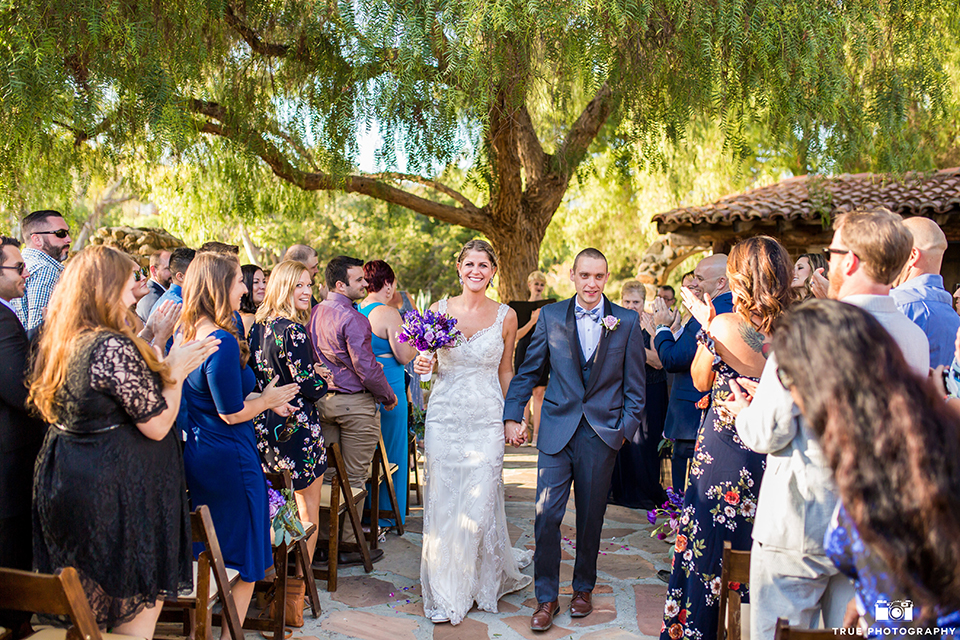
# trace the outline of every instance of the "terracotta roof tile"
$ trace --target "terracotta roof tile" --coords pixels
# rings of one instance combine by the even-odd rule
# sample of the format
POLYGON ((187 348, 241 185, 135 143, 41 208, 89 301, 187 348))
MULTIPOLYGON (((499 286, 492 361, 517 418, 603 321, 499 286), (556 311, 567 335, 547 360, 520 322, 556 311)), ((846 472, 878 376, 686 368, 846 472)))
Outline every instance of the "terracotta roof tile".
POLYGON ((960 212, 960 167, 937 171, 932 174, 910 174, 898 182, 883 174, 846 174, 834 177, 802 176, 791 178, 772 185, 728 196, 708 205, 680 208, 654 215, 652 220, 660 225, 661 229, 704 224, 719 225, 731 225, 737 221, 762 220, 788 220, 819 221, 821 210, 835 214, 864 206, 881 205, 901 214, 930 216, 960 212))

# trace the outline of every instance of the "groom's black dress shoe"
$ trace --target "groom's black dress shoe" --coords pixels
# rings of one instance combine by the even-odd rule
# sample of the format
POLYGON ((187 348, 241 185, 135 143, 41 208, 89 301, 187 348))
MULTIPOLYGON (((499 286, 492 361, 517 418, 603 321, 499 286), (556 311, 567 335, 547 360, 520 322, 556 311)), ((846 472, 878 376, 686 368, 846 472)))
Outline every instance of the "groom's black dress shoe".
POLYGON ((584 617, 590 614, 592 611, 591 592, 575 591, 570 606, 570 614, 572 618, 577 618, 584 617))
POLYGON ((553 619, 560 611, 558 600, 546 603, 539 603, 531 619, 530 628, 534 631, 545 631, 550 629, 553 623, 553 619))

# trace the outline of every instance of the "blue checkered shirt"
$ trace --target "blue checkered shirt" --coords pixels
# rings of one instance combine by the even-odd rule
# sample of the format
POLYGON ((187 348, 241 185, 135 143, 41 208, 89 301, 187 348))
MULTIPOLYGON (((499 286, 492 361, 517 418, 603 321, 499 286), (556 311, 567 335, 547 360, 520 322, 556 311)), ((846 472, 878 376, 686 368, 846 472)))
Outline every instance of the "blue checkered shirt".
POLYGON ((48 305, 53 291, 64 269, 64 265, 47 254, 34 248, 25 248, 22 252, 24 263, 30 274, 26 282, 26 289, 24 297, 14 300, 16 314, 27 331, 31 330, 42 323, 44 311, 48 305))

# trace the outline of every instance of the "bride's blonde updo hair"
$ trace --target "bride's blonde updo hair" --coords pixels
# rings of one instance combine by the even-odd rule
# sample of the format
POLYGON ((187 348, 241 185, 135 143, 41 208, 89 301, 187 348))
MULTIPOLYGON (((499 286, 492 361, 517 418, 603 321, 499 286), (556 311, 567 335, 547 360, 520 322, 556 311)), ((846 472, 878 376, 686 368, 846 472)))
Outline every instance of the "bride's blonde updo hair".
POLYGON ((477 251, 484 252, 489 258, 495 270, 498 266, 497 257, 494 249, 491 244, 484 240, 480 239, 473 239, 464 245, 457 259, 457 263, 460 264, 468 253, 472 251, 477 251))

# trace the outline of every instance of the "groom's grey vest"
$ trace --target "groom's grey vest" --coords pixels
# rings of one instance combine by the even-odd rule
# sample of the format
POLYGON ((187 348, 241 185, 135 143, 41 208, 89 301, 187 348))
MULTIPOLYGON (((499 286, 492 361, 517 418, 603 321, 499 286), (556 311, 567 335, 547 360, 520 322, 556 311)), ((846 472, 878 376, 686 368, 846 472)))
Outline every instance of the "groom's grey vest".
POLYGON ((574 299, 548 305, 542 308, 525 360, 510 385, 505 402, 504 419, 520 421, 525 406, 544 366, 549 363, 551 372, 542 409, 537 448, 547 454, 556 454, 566 446, 584 417, 600 438, 613 449, 619 449, 625 437, 630 438, 639 428, 645 395, 645 352, 637 313, 612 304, 604 297, 602 315, 618 318, 621 323, 612 331, 604 330, 601 339, 590 360, 586 360, 580 347, 574 312, 574 299))

